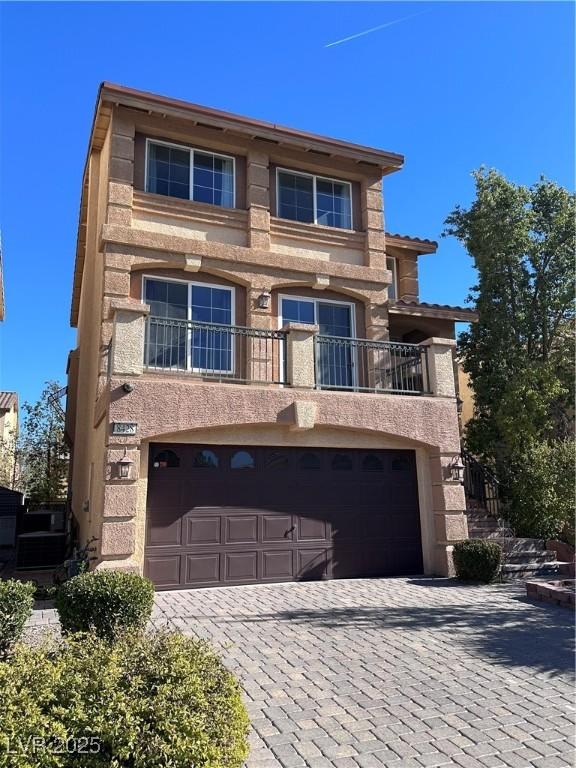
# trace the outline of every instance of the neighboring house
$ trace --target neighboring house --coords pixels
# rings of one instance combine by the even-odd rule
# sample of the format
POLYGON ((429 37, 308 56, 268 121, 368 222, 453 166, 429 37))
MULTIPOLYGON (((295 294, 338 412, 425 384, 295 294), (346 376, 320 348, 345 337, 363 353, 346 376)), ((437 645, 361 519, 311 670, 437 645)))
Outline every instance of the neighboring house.
POLYGON ((5 485, 12 489, 17 479, 16 444, 18 436, 19 420, 18 395, 14 392, 0 392, 0 485, 5 485))
POLYGON ((78 345, 68 359, 67 437, 71 447, 71 502, 82 542, 97 536, 98 566, 142 570, 161 588, 325 578, 450 572, 452 543, 467 536, 464 493, 454 468, 460 449, 453 362, 454 322, 475 319, 467 309, 418 302, 418 256, 436 252, 434 241, 383 232, 381 179, 402 168, 403 156, 105 83, 99 91, 83 182, 71 321, 78 329, 78 345))
POLYGON ((460 399, 460 417, 462 430, 465 430, 467 424, 474 415, 474 392, 470 382, 470 375, 464 371, 461 362, 458 362, 457 368, 458 376, 458 392, 460 399))

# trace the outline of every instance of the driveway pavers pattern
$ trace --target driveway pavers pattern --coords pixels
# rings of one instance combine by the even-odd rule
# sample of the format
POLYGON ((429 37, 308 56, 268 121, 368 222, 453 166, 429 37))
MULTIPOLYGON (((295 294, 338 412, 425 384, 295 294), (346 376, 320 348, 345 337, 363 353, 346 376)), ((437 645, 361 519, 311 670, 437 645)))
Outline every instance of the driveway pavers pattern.
MULTIPOLYGON (((402 578, 266 585, 158 593, 153 624, 175 628, 210 640, 242 682, 253 728, 248 768, 382 768, 433 768, 446 765, 467 768, 571 768, 574 764, 573 629, 571 611, 547 604, 534 604, 523 598, 523 585, 467 586, 445 579, 402 578)), ((44 624, 53 618, 44 614, 36 622, 44 624)))

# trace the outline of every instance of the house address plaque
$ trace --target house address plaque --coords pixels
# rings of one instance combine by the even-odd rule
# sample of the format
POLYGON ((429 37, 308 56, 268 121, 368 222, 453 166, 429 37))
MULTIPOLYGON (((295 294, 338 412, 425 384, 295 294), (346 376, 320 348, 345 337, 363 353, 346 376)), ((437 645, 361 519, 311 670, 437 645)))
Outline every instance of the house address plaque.
POLYGON ((132 436, 136 435, 138 426, 137 423, 131 422, 112 422, 112 434, 120 436, 132 436))

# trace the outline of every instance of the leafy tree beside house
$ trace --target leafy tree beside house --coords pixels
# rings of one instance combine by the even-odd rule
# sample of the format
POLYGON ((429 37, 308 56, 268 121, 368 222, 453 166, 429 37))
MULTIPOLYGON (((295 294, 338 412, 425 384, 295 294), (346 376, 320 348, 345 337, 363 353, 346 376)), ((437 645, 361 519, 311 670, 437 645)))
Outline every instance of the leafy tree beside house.
POLYGON ((52 502, 62 500, 66 495, 66 485, 68 469, 68 450, 64 438, 64 413, 54 405, 54 399, 61 388, 57 382, 51 381, 46 383, 38 401, 32 404, 25 401, 22 407, 22 425, 19 452, 22 476, 21 485, 27 496, 33 501, 52 502))
POLYGON ((573 540, 574 483, 573 399, 574 379, 574 297, 575 197, 560 186, 543 178, 529 188, 514 184, 496 171, 481 169, 475 172, 476 198, 468 210, 459 206, 447 217, 445 235, 455 235, 466 248, 478 272, 478 284, 472 288, 470 299, 474 301, 480 320, 459 337, 459 346, 475 395, 474 416, 467 426, 466 441, 468 449, 491 467, 498 476, 506 514, 518 535, 545 537, 563 536, 573 540))

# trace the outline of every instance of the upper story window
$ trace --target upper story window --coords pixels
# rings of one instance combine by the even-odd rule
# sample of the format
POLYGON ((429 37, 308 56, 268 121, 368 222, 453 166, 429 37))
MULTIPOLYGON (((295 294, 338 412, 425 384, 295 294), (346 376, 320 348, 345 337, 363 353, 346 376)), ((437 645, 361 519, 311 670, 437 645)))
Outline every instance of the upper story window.
POLYGON ((167 143, 147 140, 147 157, 146 190, 150 192, 230 208, 234 208, 234 158, 167 143))
POLYGON ((388 270, 392 272, 392 283, 388 287, 388 298, 391 300, 396 300, 398 297, 397 272, 397 263, 395 257, 387 257, 386 262, 386 266, 388 270))
POLYGON ((314 223, 334 227, 348 229, 352 229, 351 192, 351 183, 302 173, 278 169, 277 174, 277 215, 282 218, 307 223, 314 223))

